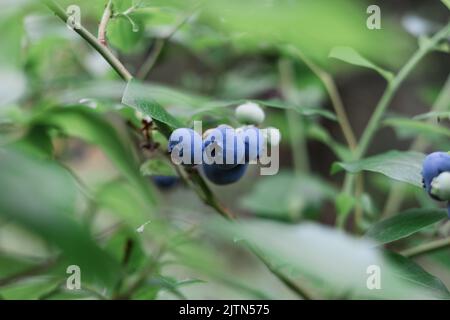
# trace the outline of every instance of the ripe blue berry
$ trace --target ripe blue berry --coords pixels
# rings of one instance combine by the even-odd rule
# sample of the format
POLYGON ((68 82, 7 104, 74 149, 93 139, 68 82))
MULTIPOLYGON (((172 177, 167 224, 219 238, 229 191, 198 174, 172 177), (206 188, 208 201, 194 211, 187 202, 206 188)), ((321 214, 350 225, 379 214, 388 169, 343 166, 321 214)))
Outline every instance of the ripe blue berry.
POLYGON ((265 145, 265 139, 262 131, 254 126, 250 126, 242 129, 239 133, 241 136, 245 146, 245 155, 244 157, 246 162, 252 161, 258 159, 262 153, 265 145))
POLYGON ((200 135, 192 129, 186 128, 179 128, 172 132, 171 136, 169 137, 168 150, 172 155, 172 159, 175 163, 179 164, 190 165, 197 164, 201 163, 202 155, 202 139, 200 135))
POLYGON ((442 173, 450 170, 450 154, 443 152, 433 152, 426 157, 423 163, 423 167, 422 172, 424 188, 425 188, 428 194, 437 200, 441 200, 432 194, 431 191, 432 186, 431 186, 433 179, 442 173))
POLYGON ((205 139, 203 145, 204 156, 203 157, 203 163, 214 166, 222 170, 228 170, 236 167, 240 164, 244 164, 244 143, 241 136, 237 134, 233 128, 225 125, 220 125, 209 133, 205 139))
POLYGON ((159 176, 153 176, 152 179, 153 181, 159 188, 164 189, 169 189, 174 186, 179 182, 179 178, 174 176, 163 176, 157 175, 159 176))
POLYGON ((202 166, 202 170, 206 177, 213 183, 219 185, 224 185, 233 183, 237 181, 245 174, 248 164, 239 164, 233 168, 229 169, 220 169, 217 165, 213 164, 209 165, 204 163, 202 166))

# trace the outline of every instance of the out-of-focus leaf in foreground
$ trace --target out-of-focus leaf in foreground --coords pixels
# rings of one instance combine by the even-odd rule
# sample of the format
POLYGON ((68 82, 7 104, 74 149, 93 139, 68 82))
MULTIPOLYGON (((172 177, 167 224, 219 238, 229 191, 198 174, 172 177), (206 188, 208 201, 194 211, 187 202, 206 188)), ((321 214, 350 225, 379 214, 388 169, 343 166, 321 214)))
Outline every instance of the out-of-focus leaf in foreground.
POLYGON ((362 171, 370 171, 380 173, 385 175, 392 179, 408 183, 420 187, 422 186, 422 178, 421 173, 422 165, 425 155, 421 153, 412 151, 404 152, 394 150, 383 154, 381 154, 357 161, 347 162, 337 162, 332 165, 332 174, 345 170, 351 173, 356 173, 362 171))
POLYGON ((369 230, 367 231, 366 236, 382 244, 387 243, 407 237, 424 228, 447 218, 447 214, 445 210, 424 208, 422 209, 413 209, 407 210, 392 217, 381 221, 371 226, 369 230))
POLYGON ((77 137, 89 143, 99 146, 108 157, 122 173, 126 177, 151 201, 154 199, 149 186, 143 179, 140 174, 130 148, 121 139, 115 129, 96 112, 83 106, 70 106, 62 108, 54 108, 49 110, 35 119, 36 123, 51 125, 57 127, 66 134, 73 137, 77 137))
POLYGON ((326 199, 331 199, 335 193, 334 189, 324 181, 312 176, 303 175, 297 176, 291 172, 283 171, 272 177, 267 177, 257 183, 251 193, 242 199, 242 206, 260 216, 283 220, 297 220, 301 215, 303 210, 309 206, 319 205, 326 199))
POLYGON ((288 225, 258 221, 247 221, 238 225, 221 222, 214 224, 216 232, 229 237, 243 244, 248 242, 266 254, 273 262, 274 266, 294 280, 301 276, 301 280, 325 291, 332 289, 334 296, 345 294, 355 298, 411 299, 440 298, 446 296, 441 286, 430 286, 430 282, 422 283, 422 278, 406 277, 400 268, 386 259, 380 250, 374 247, 374 243, 365 239, 356 238, 341 231, 315 224, 288 225), (381 269, 381 288, 377 290, 369 290, 367 286, 368 276, 368 267, 376 265, 381 269))
POLYGON ((0 215, 27 228, 60 249, 70 263, 79 265, 85 276, 94 280, 99 280, 106 284, 112 284, 117 275, 118 265, 114 260, 98 247, 85 229, 75 221, 72 215, 75 204, 76 188, 75 183, 69 173, 55 163, 34 158, 11 149, 0 149, 0 156, 0 207, 0 215))

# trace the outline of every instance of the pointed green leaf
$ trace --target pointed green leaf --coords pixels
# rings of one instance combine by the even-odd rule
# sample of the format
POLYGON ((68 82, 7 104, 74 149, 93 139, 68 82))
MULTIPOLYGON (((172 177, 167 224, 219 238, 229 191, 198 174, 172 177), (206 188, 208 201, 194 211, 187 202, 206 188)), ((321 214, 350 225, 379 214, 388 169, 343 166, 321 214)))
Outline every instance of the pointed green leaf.
POLYGON ((445 210, 423 208, 425 209, 413 209, 407 210, 392 217, 381 221, 371 226, 371 227, 367 232, 365 236, 375 240, 381 244, 392 242, 409 236, 421 230, 426 227, 436 223, 447 218, 447 214, 445 210))
POLYGON ((137 80, 132 80, 128 83, 122 98, 122 103, 131 107, 142 113, 143 115, 151 117, 154 120, 162 123, 168 126, 173 130, 178 128, 183 125, 174 117, 165 110, 155 99, 151 91, 142 90, 143 88, 137 80))
POLYGON ((350 64, 364 67, 372 69, 376 71, 381 75, 388 81, 392 80, 393 76, 392 72, 387 71, 371 62, 362 56, 355 50, 349 47, 339 46, 341 47, 335 47, 330 51, 329 57, 341 60, 350 64))
POLYGON ((345 170, 351 173, 356 173, 362 171, 369 171, 384 174, 392 179, 408 183, 422 188, 422 177, 421 175, 422 165, 425 155, 421 153, 411 151, 407 152, 395 151, 389 151, 389 152, 364 159, 350 162, 338 162, 334 163, 331 170, 332 174, 345 170))
POLYGON ((70 174, 56 163, 29 155, 10 149, 0 149, 0 191, 0 216, 11 220, 21 225, 60 249, 70 264, 77 264, 88 278, 99 280, 105 284, 111 284, 117 278, 118 263, 97 246, 87 230, 75 221, 73 215, 75 204, 76 191, 75 182, 70 174))
POLYGON ((384 257, 390 262, 395 265, 398 270, 399 276, 413 284, 418 285, 422 287, 427 290, 430 290, 434 292, 442 298, 448 299, 450 295, 449 291, 441 280, 426 271, 420 266, 413 261, 404 257, 401 255, 391 251, 385 250, 383 252, 384 257))

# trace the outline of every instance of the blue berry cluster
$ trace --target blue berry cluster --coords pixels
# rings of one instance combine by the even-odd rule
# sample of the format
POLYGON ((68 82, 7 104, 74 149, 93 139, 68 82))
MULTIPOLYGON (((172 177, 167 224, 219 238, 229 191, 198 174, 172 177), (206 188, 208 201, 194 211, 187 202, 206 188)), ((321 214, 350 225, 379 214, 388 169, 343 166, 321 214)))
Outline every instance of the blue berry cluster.
POLYGON ((438 201, 447 201, 449 217, 450 219, 450 154, 446 152, 434 152, 428 155, 427 155, 423 163, 422 175, 423 177, 423 186, 428 194, 434 199, 438 201))
POLYGON ((212 182, 219 185, 225 185, 238 181, 245 173, 249 163, 258 159, 263 150, 265 140, 261 130, 254 126, 247 126, 239 129, 235 129, 227 125, 219 125, 218 127, 206 131, 203 139, 198 133, 191 129, 187 128, 180 128, 174 131, 169 139, 168 150, 170 153, 174 152, 181 160, 180 164, 191 166, 199 164, 204 175, 212 182), (184 154, 187 150, 189 154, 184 154))

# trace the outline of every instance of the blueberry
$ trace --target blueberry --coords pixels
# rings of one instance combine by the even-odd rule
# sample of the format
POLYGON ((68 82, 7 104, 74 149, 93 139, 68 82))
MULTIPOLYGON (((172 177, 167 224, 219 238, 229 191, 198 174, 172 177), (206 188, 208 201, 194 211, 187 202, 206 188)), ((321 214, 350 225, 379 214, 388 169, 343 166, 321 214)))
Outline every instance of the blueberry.
POLYGON ((202 155, 202 139, 200 135, 192 129, 186 128, 179 128, 172 132, 171 136, 169 137, 168 150, 172 155, 172 160, 177 164, 181 164, 188 165, 197 164, 201 163, 202 155))
POLYGON ((226 125, 220 125, 208 134, 203 143, 203 163, 215 166, 222 170, 227 170, 235 168, 240 164, 244 164, 244 143, 241 136, 232 128, 226 125))
POLYGON ((248 126, 250 127, 245 127, 241 130, 240 130, 239 134, 244 142, 245 148, 245 154, 244 158, 246 162, 252 161, 258 159, 262 153, 265 146, 265 139, 262 130, 259 129, 253 126, 248 126))
POLYGON ((202 166, 202 170, 206 177, 213 183, 219 185, 224 185, 233 183, 237 181, 245 174, 248 164, 239 164, 233 168, 224 170, 225 169, 220 169, 217 165, 213 164, 209 165, 204 163, 202 166))
POLYGON ((169 189, 176 185, 179 181, 179 178, 175 176, 162 176, 159 175, 151 177, 153 181, 159 188, 164 189, 169 189))
POLYGON ((433 152, 426 157, 423 163, 423 167, 422 171, 423 181, 424 187, 430 196, 437 200, 441 200, 436 196, 431 193, 433 179, 442 173, 450 170, 450 154, 445 152, 433 152))

